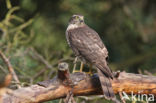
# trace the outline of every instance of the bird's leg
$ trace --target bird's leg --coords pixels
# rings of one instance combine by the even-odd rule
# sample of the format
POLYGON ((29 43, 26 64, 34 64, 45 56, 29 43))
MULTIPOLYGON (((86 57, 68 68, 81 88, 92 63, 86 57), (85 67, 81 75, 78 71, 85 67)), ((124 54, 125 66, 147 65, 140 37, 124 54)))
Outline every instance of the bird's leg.
POLYGON ((73 72, 73 73, 76 72, 76 68, 78 57, 76 57, 73 63, 74 63, 73 72))
POLYGON ((89 71, 86 73, 90 75, 92 74, 92 64, 89 64, 89 71))
POLYGON ((83 72, 84 63, 81 61, 80 72, 83 72))

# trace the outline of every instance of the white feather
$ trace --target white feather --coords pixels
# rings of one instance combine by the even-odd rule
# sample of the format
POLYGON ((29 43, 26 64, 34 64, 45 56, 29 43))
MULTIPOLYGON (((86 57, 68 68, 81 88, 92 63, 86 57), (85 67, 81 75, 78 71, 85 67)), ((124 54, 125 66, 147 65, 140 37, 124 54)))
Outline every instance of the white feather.
POLYGON ((69 30, 74 29, 80 27, 76 24, 69 24, 67 28, 67 30, 69 30))

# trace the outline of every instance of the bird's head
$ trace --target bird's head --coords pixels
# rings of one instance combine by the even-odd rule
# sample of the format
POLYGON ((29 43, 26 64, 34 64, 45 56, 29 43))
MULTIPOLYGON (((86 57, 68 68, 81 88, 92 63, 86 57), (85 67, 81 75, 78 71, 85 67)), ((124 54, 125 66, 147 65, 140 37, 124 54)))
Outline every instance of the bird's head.
POLYGON ((74 15, 70 18, 69 23, 69 24, 73 24, 78 25, 84 24, 84 16, 80 15, 74 15))

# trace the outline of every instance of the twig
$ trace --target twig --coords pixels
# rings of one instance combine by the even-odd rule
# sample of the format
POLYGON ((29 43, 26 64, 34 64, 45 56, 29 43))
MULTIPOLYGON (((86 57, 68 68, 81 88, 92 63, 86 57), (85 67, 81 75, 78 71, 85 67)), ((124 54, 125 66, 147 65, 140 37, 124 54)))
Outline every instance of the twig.
POLYGON ((7 74, 7 70, 5 70, 0 64, 0 69, 5 73, 7 74))
POLYGON ((47 70, 43 68, 44 69, 42 69, 32 77, 34 79, 41 75, 42 74, 47 70))
POLYGON ((0 51, 0 56, 4 61, 7 66, 10 73, 13 77, 14 79, 18 84, 17 84, 18 88, 22 87, 20 85, 19 86, 20 82, 11 64, 8 58, 0 51))
POLYGON ((153 76, 153 74, 146 70, 144 70, 144 73, 150 76, 153 76))
POLYGON ((71 91, 70 90, 66 97, 64 101, 64 103, 71 103, 71 102, 73 95, 71 91))
POLYGON ((52 70, 51 70, 48 75, 48 79, 52 78, 50 77, 57 71, 52 70))
POLYGON ((38 60, 44 64, 48 69, 52 69, 54 67, 52 65, 48 63, 48 61, 44 59, 44 57, 37 52, 34 48, 28 48, 33 52, 33 56, 32 54, 30 54, 33 58, 38 60))
POLYGON ((71 98, 72 103, 76 103, 76 102, 73 96, 71 98))
POLYGON ((104 96, 102 95, 98 95, 100 96, 93 96, 89 97, 85 96, 79 96, 77 97, 83 99, 87 101, 92 100, 104 98, 104 96))
POLYGON ((60 98, 59 103, 62 103, 62 99, 61 100, 60 98))

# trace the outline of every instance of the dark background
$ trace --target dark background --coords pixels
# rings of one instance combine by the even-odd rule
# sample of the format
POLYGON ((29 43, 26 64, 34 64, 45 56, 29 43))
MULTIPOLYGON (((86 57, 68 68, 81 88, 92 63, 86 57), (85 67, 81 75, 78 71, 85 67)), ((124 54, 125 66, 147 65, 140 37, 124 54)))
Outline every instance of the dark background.
MULTIPOLYGON (((117 71, 117 70, 129 72, 138 73, 149 75, 156 75, 156 0, 11 0, 11 2, 8 0, 0 0, 0 49, 6 56, 10 58, 11 63, 17 74, 23 86, 30 85, 39 81, 50 79, 56 75, 58 63, 64 61, 69 63, 71 71, 72 71, 74 56, 71 50, 68 46, 65 37, 65 31, 67 27, 69 18, 74 14, 79 14, 84 15, 86 24, 93 28, 94 30, 98 32, 103 41, 107 47, 109 52, 109 65, 113 71, 117 71)), ((0 78, 1 78, 8 73, 6 66, 0 58, 0 78)), ((92 100, 93 103, 99 102, 104 99, 99 99, 97 100, 92 100)), ((10 88, 15 88, 17 84, 12 83, 10 88)), ((82 99, 78 99, 79 102, 84 100, 82 99)), ((53 101, 51 103, 57 102, 59 101, 53 101)), ((92 101, 85 101, 89 103, 92 101)))

